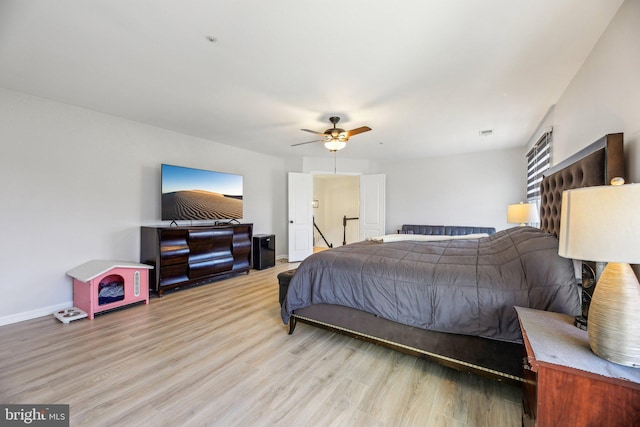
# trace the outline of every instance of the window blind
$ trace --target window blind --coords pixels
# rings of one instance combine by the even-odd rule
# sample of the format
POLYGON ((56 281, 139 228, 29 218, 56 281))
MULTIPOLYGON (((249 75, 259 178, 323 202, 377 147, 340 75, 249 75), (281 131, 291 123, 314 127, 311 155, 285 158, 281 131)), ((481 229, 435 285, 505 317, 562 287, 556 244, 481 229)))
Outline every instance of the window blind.
POLYGON ((552 132, 550 131, 544 133, 527 154, 527 202, 537 202, 540 198, 540 186, 544 172, 551 166, 551 150, 552 132))

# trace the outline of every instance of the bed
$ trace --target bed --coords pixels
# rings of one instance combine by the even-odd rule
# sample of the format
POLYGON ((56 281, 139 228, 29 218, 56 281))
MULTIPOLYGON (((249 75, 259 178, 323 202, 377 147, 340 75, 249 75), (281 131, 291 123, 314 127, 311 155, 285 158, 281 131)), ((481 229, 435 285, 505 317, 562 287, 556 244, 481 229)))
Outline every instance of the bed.
POLYGON ((547 172, 541 186, 541 228, 518 227, 500 231, 490 235, 457 236, 444 240, 438 235, 436 241, 418 240, 409 235, 390 241, 364 241, 314 254, 302 262, 291 279, 281 312, 283 321, 288 324, 292 334, 298 322, 308 323, 436 361, 450 367, 508 382, 522 382, 522 341, 514 306, 528 307, 577 315, 581 313, 580 292, 573 262, 556 255, 562 190, 604 184, 614 177, 624 176, 622 134, 612 134, 604 137, 547 172))

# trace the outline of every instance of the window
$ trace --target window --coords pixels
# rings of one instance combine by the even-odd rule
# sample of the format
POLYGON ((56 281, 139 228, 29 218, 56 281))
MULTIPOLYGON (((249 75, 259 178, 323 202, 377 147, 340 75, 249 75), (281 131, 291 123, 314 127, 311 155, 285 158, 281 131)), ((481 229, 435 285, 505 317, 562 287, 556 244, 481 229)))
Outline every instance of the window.
POLYGON ((540 197, 540 186, 544 172, 551 166, 551 153, 552 131, 547 131, 540 138, 526 155, 527 159, 527 201, 530 203, 539 203, 540 197))

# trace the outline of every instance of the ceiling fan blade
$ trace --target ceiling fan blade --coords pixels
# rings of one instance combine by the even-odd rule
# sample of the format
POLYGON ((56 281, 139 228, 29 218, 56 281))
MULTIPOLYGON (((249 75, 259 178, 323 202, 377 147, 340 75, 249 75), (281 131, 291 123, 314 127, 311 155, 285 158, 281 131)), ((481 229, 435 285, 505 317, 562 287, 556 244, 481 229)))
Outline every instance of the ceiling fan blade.
POLYGON ((325 140, 312 140, 314 141, 310 141, 299 143, 293 144, 290 146, 296 146, 312 143, 324 141, 325 140))
POLYGON ((347 135, 350 137, 364 132, 371 131, 371 128, 367 126, 362 126, 364 127, 361 127, 347 131, 347 135))
POLYGON ((306 129, 302 129, 300 130, 308 132, 322 136, 326 135, 322 132, 315 131, 313 130, 306 129))

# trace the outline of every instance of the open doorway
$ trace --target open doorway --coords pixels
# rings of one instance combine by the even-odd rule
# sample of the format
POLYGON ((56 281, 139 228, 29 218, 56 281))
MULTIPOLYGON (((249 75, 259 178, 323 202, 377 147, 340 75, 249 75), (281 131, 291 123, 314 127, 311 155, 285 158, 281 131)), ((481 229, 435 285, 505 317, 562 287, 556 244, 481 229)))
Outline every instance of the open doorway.
MULTIPOLYGON (((324 185, 325 189, 318 193, 317 203, 314 204, 313 175, 305 173, 288 172, 288 256, 290 262, 302 261, 313 253, 315 229, 313 225, 313 218, 316 210, 320 210, 322 205, 328 211, 322 219, 323 223, 329 215, 333 218, 337 217, 346 222, 346 227, 342 225, 342 240, 334 238, 335 232, 335 226, 332 221, 323 225, 332 230, 330 237, 341 244, 364 240, 369 237, 385 234, 385 176, 380 174, 352 176, 356 180, 349 183, 358 183, 356 191, 345 191, 348 182, 332 181, 318 185, 324 185), (345 216, 354 219, 356 214, 358 218, 358 224, 354 224, 355 219, 345 220, 345 216), (357 229, 358 237, 354 239, 351 233, 357 229), (327 208, 333 206, 332 210, 327 208), (350 210, 355 207, 355 211, 350 210)), ((325 248, 330 245, 337 246, 327 239, 328 244, 322 239, 325 248)), ((332 176, 333 180, 350 176, 332 176)))
POLYGON ((313 175, 313 214, 315 225, 313 239, 314 252, 355 242, 360 240, 359 233, 360 225, 359 221, 360 199, 360 176, 348 175, 313 175))

